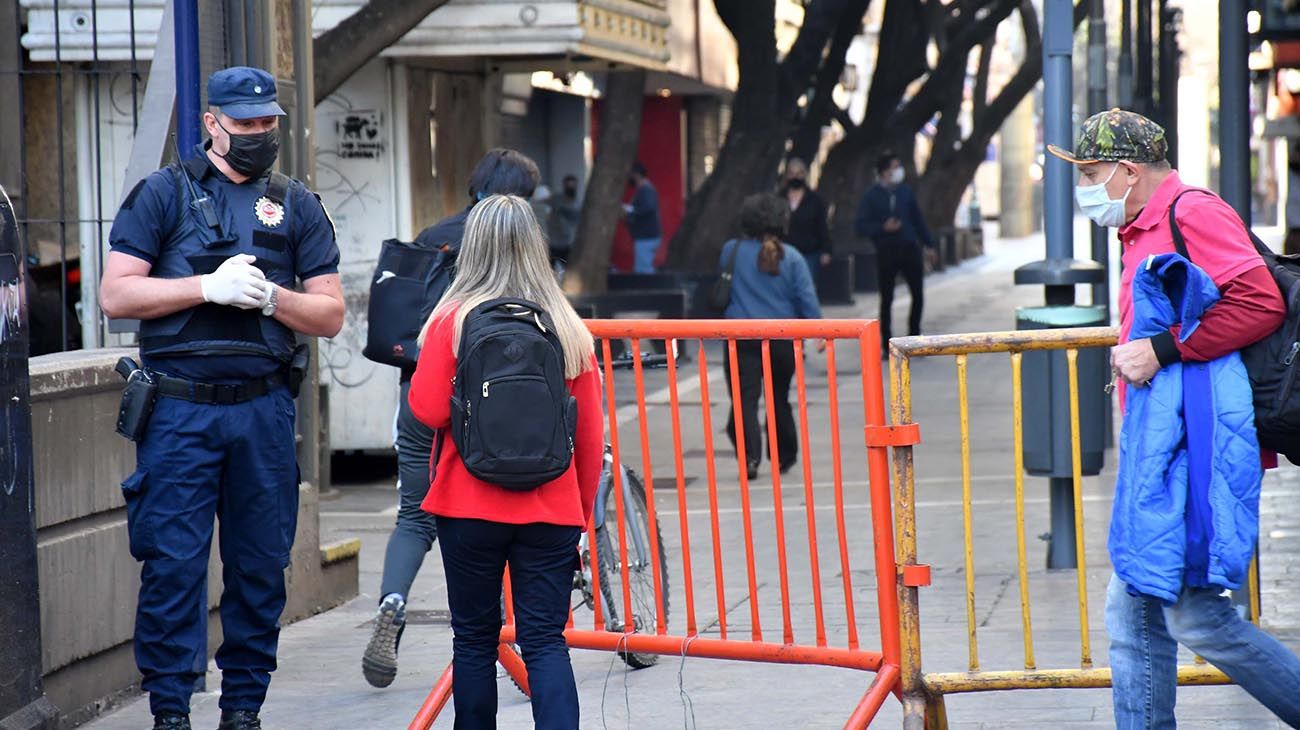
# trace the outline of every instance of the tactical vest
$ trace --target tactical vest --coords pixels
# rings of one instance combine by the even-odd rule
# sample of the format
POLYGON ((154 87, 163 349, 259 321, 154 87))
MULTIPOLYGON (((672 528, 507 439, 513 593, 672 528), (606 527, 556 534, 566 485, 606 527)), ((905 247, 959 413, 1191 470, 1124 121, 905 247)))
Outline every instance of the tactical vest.
MULTIPOLYGON (((210 173, 207 161, 195 156, 183 162, 195 184, 199 198, 210 197, 218 225, 215 229, 206 223, 180 167, 173 164, 155 174, 170 174, 176 191, 173 223, 149 275, 160 278, 181 278, 212 273, 227 259, 238 254, 252 254, 268 280, 287 288, 295 286, 294 246, 289 229, 294 216, 289 193, 291 185, 302 185, 280 173, 272 172, 262 181, 236 184, 218 179, 210 173)), ((187 354, 249 354, 269 357, 288 363, 295 343, 295 335, 288 327, 254 309, 247 310, 213 303, 206 303, 165 316, 140 322, 141 353, 146 357, 187 354)))

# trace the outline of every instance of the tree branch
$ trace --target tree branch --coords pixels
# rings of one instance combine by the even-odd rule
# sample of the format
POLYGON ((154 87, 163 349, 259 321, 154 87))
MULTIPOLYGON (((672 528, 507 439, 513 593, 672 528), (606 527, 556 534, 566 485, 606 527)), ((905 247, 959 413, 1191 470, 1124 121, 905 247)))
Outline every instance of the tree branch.
POLYGON ((988 90, 990 70, 995 39, 990 39, 981 45, 975 84, 973 92, 974 112, 976 116, 982 113, 988 104, 988 90))
POLYGON ((860 31, 862 19, 871 0, 854 0, 845 8, 843 16, 837 20, 829 48, 815 78, 813 96, 805 110, 802 121, 793 135, 790 156, 809 161, 815 155, 820 142, 821 130, 831 120, 837 107, 832 94, 843 75, 848 48, 860 31))
POLYGON ((998 25, 1020 6, 1020 0, 995 0, 995 4, 985 16, 962 30, 925 81, 921 88, 891 120, 890 126, 902 129, 918 128, 937 112, 953 77, 964 78, 970 50, 976 45, 992 37, 998 25))
POLYGON ((381 52, 398 41, 433 11, 445 4, 449 0, 369 0, 358 11, 313 41, 314 89, 314 104, 319 104, 337 89, 358 70, 381 52))

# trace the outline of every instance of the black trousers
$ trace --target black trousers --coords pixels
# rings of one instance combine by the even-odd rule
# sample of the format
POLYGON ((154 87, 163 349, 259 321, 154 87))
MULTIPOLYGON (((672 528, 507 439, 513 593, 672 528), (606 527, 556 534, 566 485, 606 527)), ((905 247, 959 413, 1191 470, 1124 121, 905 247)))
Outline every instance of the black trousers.
POLYGON ((880 297, 880 321, 882 346, 886 346, 892 334, 892 308, 895 284, 899 273, 903 275, 911 295, 911 305, 908 323, 910 336, 921 335, 921 322, 924 303, 923 281, 924 277, 923 253, 920 244, 903 240, 902 242, 882 242, 877 244, 878 269, 880 297))
MULTIPOLYGON (((762 350, 760 341, 742 340, 737 342, 737 364, 746 458, 749 463, 759 463, 764 455, 771 453, 764 447, 766 432, 759 424, 759 398, 764 394, 762 350)), ((792 341, 773 340, 770 345, 772 378, 773 405, 777 438, 778 466, 793 464, 798 455, 798 433, 789 399, 790 388, 795 370, 794 350, 792 341)), ((734 398, 733 408, 728 417, 727 433, 735 448, 734 398)), ((730 351, 723 360, 729 396, 733 392, 731 386, 730 351)))

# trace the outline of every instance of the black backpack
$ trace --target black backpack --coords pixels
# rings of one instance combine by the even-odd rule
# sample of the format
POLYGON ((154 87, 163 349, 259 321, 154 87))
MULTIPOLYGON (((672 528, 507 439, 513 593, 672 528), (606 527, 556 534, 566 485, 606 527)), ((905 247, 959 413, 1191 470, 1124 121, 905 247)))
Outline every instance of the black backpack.
POLYGON ((464 319, 451 401, 451 436, 469 473, 479 479, 514 491, 532 490, 566 473, 572 460, 578 404, 566 386, 563 350, 550 316, 535 303, 520 299, 498 298, 475 307, 464 319))
MULTIPOLYGON (((1297 377, 1300 373, 1300 256, 1275 254, 1255 234, 1247 229, 1252 242, 1266 264, 1284 299, 1286 310, 1286 317, 1281 327, 1261 340, 1240 350, 1252 386, 1257 436, 1261 446, 1283 455, 1294 464, 1300 465, 1300 390, 1297 386, 1297 377)), ((1169 209, 1169 220, 1175 247, 1178 253, 1190 261, 1190 256, 1175 218, 1176 197, 1169 209)))
POLYGON ((419 351, 417 338, 426 321, 452 280, 456 254, 449 246, 430 248, 393 239, 384 240, 370 287, 367 318, 368 328, 363 355, 372 361, 413 371, 418 360, 419 351))

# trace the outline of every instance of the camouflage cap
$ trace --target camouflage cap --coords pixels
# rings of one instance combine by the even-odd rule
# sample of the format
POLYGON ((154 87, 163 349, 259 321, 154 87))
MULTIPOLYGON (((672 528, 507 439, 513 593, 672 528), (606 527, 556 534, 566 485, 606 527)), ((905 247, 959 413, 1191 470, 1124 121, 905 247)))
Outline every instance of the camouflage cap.
POLYGON ((1139 114, 1117 108, 1094 115, 1082 124, 1080 135, 1073 154, 1054 145, 1047 145, 1049 153, 1075 164, 1122 161, 1145 163, 1164 161, 1167 156, 1168 145, 1165 130, 1153 121, 1139 114))

